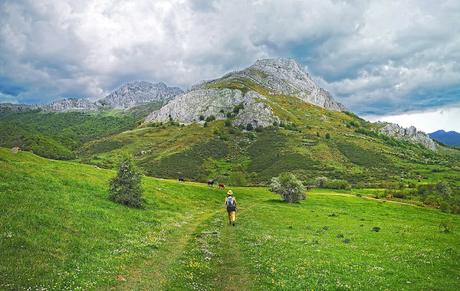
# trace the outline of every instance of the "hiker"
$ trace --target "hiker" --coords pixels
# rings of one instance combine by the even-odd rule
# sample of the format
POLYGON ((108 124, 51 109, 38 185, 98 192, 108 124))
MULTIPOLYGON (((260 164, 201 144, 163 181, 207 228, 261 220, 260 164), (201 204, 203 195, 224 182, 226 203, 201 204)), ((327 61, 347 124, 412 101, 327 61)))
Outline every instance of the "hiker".
POLYGON ((227 196, 225 200, 225 204, 227 208, 229 224, 235 226, 236 214, 236 208, 237 204, 236 203, 236 199, 234 198, 232 190, 230 190, 227 192, 227 196))

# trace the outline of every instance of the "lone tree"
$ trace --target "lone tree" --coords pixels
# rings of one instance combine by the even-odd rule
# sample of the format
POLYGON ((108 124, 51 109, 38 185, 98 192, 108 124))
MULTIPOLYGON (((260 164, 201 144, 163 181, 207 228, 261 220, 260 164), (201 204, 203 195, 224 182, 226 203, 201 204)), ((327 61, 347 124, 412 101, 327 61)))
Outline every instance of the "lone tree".
POLYGON ((280 194, 283 200, 289 203, 293 203, 298 202, 306 198, 304 192, 305 190, 303 185, 299 179, 297 179, 295 175, 291 173, 284 173, 279 176, 272 178, 271 183, 271 191, 280 194))
POLYGON ((125 157, 121 162, 118 171, 117 176, 111 179, 109 186, 110 199, 115 202, 131 207, 136 208, 142 208, 142 194, 143 190, 141 184, 141 174, 134 164, 132 159, 129 157, 125 157))

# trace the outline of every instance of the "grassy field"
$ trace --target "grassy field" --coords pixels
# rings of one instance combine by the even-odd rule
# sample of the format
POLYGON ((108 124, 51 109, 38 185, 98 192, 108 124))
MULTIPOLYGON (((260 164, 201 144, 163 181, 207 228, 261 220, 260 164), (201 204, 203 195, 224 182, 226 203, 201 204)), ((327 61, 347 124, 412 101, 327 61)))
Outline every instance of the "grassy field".
POLYGON ((85 290, 97 289, 212 290, 270 290, 345 289, 373 290, 377 289, 458 290, 460 286, 460 217, 435 210, 392 202, 384 202, 326 190, 309 192, 307 199, 299 204, 289 205, 281 202, 277 196, 262 188, 233 188, 240 206, 236 228, 225 224, 225 211, 222 206, 224 192, 196 183, 181 184, 175 181, 144 178, 146 209, 136 210, 112 203, 107 198, 107 183, 115 172, 77 163, 49 160, 24 152, 14 154, 5 148, 0 150, 0 289, 85 290), (446 225, 450 232, 444 232, 442 225, 446 225))

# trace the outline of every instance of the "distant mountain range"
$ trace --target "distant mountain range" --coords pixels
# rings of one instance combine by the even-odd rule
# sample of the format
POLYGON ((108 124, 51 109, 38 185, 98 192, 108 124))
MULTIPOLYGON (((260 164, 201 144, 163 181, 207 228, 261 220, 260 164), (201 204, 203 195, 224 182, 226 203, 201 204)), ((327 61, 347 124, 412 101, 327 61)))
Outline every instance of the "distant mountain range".
POLYGON ((171 100, 177 95, 184 93, 183 90, 177 87, 169 87, 165 84, 161 82, 157 83, 153 83, 144 81, 132 81, 121 86, 106 96, 94 102, 86 98, 67 98, 54 101, 48 104, 40 105, 13 104, 7 103, 0 104, 0 112, 21 112, 40 109, 44 111, 51 112, 87 111, 95 111, 109 109, 119 109, 126 110, 141 105, 154 102, 165 104, 171 100))
POLYGON ((455 131, 449 131, 447 132, 443 130, 439 130, 429 134, 430 137, 446 145, 454 147, 460 147, 460 133, 459 133, 455 131))

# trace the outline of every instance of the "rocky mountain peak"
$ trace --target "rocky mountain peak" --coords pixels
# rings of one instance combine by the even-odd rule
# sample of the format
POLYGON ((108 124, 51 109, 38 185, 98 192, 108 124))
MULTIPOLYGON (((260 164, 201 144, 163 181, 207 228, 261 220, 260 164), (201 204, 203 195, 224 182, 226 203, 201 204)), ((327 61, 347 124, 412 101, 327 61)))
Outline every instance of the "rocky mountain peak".
POLYGON ((290 59, 277 58, 275 59, 264 59, 256 61, 253 65, 246 69, 235 74, 249 79, 270 90, 275 94, 295 96, 306 102, 331 110, 338 111, 345 111, 346 109, 343 105, 335 100, 329 92, 321 88, 312 80, 310 76, 297 61, 290 59))
POLYGON ((152 83, 145 81, 134 81, 125 84, 120 87, 104 98, 98 101, 99 104, 113 108, 120 109, 127 109, 142 104, 155 101, 158 102, 166 103, 173 99, 175 96, 183 93, 182 89, 175 87, 169 87, 165 84, 161 82, 157 83, 152 83))

